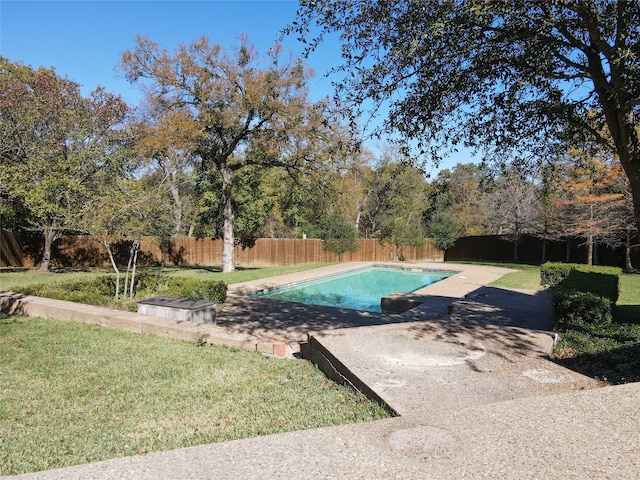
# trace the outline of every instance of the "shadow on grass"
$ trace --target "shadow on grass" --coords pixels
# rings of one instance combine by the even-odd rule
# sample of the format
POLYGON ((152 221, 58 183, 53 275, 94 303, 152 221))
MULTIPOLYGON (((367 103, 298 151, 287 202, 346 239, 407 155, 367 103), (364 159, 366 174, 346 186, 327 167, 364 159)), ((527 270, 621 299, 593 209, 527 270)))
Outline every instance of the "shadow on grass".
POLYGON ((555 359, 557 363, 567 368, 587 376, 605 381, 612 384, 622 384, 640 381, 640 343, 636 343, 631 345, 626 345, 603 352, 591 354, 583 354, 573 358, 555 359))
POLYGON ((640 325, 640 305, 617 305, 614 310, 614 316, 615 322, 620 324, 625 323, 637 325, 640 325))
POLYGON ((219 273, 223 271, 220 267, 212 266, 144 266, 142 267, 138 267, 140 271, 157 272, 166 273, 170 273, 184 271, 201 271, 206 272, 219 273))
MULTIPOLYGON (((59 266, 61 267, 56 267, 50 268, 49 272, 42 272, 44 274, 49 273, 63 274, 68 273, 86 273, 91 272, 97 270, 95 268, 83 267, 71 267, 59 266)), ((34 272, 41 272, 40 270, 33 269, 34 272)), ((106 268, 99 271, 103 270, 106 272, 108 271, 106 268)))
MULTIPOLYGON (((618 315, 615 322, 608 324, 592 324, 581 322, 574 322, 568 325, 566 329, 559 333, 565 346, 561 346, 557 351, 554 359, 558 364, 582 374, 613 384, 619 384, 640 381, 640 323, 636 317, 634 322, 622 322, 618 315)), ((633 315, 637 314, 639 307, 634 305, 629 305, 626 313, 633 315)))
POLYGON ((24 318, 16 313, 16 314, 11 315, 7 313, 0 311, 0 326, 19 323, 24 323, 24 318))
MULTIPOLYGON (((152 271, 150 272, 159 271, 165 273, 185 271, 197 271, 213 273, 222 273, 222 268, 218 266, 147 266, 137 267, 141 270, 152 271)), ((252 271, 259 270, 261 267, 240 267, 236 266, 235 269, 237 271, 252 271)))

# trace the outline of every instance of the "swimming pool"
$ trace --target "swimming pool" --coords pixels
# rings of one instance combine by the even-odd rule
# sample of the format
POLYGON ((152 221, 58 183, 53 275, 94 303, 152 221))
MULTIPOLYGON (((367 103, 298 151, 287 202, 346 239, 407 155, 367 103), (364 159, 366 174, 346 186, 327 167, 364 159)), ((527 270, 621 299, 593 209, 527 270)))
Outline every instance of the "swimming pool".
POLYGON ((371 266, 318 279, 278 288, 271 289, 255 293, 255 296, 308 304, 337 307, 372 312, 381 312, 381 298, 399 292, 409 293, 453 275, 456 272, 404 268, 383 266, 371 266))

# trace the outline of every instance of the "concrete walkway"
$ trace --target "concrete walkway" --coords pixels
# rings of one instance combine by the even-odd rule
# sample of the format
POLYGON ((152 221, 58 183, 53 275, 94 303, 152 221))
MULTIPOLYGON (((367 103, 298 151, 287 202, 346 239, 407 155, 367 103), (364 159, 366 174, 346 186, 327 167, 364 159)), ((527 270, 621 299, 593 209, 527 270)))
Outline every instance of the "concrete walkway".
MULTIPOLYGON (((341 478, 420 479, 497 478, 501 479, 548 478, 640 478, 640 383, 609 388, 546 360, 555 340, 550 331, 550 300, 546 292, 528 292, 498 289, 485 286, 509 270, 465 265, 437 264, 420 266, 456 270, 459 274, 411 295, 423 304, 401 315, 377 315, 247 299, 241 295, 244 291, 306 278, 310 272, 234 286, 215 328, 226 330, 230 339, 256 337, 255 344, 285 341, 291 355, 297 340, 306 340, 301 353, 313 359, 328 375, 356 386, 387 404, 399 416, 381 421, 289 433, 162 452, 12 477, 30 479, 137 479, 341 478)), ((323 271, 329 273, 346 267, 336 266, 323 271)))

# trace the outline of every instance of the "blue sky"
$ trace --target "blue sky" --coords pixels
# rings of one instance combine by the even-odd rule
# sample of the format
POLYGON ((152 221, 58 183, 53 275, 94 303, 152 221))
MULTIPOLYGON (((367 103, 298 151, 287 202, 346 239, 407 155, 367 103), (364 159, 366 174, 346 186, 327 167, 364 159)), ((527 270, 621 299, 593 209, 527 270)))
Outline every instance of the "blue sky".
MULTIPOLYGON (((213 42, 227 48, 237 45, 239 35, 246 34, 262 53, 276 41, 279 31, 294 18, 298 2, 269 0, 257 1, 221 1, 211 0, 189 1, 90 1, 59 1, 1 0, 0 5, 0 53, 13 61, 20 61, 35 68, 54 66, 58 74, 69 77, 83 86, 83 94, 102 84, 108 91, 121 94, 127 101, 135 104, 140 96, 138 88, 130 85, 115 72, 123 51, 134 46, 135 35, 147 35, 170 52, 181 43, 189 43, 205 35, 213 42)), ((320 97, 329 93, 329 82, 323 79, 323 73, 334 63, 340 62, 339 47, 334 43, 335 58, 331 58, 331 48, 324 46, 322 54, 315 55, 308 63, 317 71, 312 87, 312 96, 320 97)), ((285 40, 285 49, 300 55, 303 46, 292 37, 285 40)))
MULTIPOLYGON (((171 51, 181 43, 189 43, 203 35, 226 49, 238 45, 238 36, 244 33, 260 52, 265 52, 276 40, 281 29, 294 19, 298 1, 288 0, 241 0, 229 1, 215 0, 181 1, 150 0, 132 1, 117 0, 105 1, 56 1, 0 0, 0 54, 12 61, 18 61, 33 67, 55 67, 57 73, 81 84, 83 94, 87 94, 101 84, 110 92, 119 94, 134 107, 141 96, 139 89, 120 77, 116 69, 123 50, 134 48, 135 35, 147 35, 161 46, 171 51)), ((337 40, 331 38, 306 60, 317 73, 310 85, 310 95, 315 100, 332 93, 330 81, 323 76, 330 68, 340 63, 340 46, 337 40)), ((304 46, 292 36, 283 40, 285 50, 300 55, 304 46)), ((444 163, 442 167, 448 167, 458 161, 470 161, 464 155, 444 163)))

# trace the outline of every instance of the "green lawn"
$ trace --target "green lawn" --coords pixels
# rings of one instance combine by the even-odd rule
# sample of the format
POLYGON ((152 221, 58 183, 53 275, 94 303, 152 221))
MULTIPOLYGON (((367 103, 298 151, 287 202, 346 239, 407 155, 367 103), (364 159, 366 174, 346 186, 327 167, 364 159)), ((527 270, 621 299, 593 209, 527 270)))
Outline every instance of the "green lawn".
MULTIPOLYGON (((194 344, 135 334, 75 323, 5 316, 0 318, 0 379, 0 475, 27 472, 212 442, 388 417, 382 407, 357 393, 331 382, 309 362, 271 359, 257 353, 215 346, 199 347, 194 344)), ((284 267, 252 268, 224 274, 214 268, 151 268, 155 272, 198 279, 221 280, 229 284, 319 267, 325 264, 284 267)), ((35 284, 94 277, 112 272, 105 268, 86 271, 51 273, 29 271, 0 274, 0 290, 35 284)))
POLYGON ((511 288, 533 290, 537 291, 543 289, 540 283, 540 267, 536 266, 515 264, 496 264, 498 265, 507 268, 517 269, 517 272, 508 274, 491 283, 491 286, 503 288, 511 288))
POLYGON ((11 272, 0 272, 0 291, 10 291, 14 288, 44 283, 50 283, 68 280, 76 280, 88 278, 93 278, 110 272, 105 269, 91 269, 84 271, 67 271, 58 273, 50 272, 43 272, 35 270, 30 270, 11 272))
MULTIPOLYGON (((190 278, 223 281, 228 284, 237 283, 322 267, 330 264, 306 264, 301 265, 254 268, 237 268, 235 272, 223 273, 217 267, 141 267, 137 271, 148 271, 190 278)), ((38 269, 18 272, 0 272, 0 291, 6 291, 12 288, 42 283, 46 283, 94 277, 107 274, 114 274, 113 269, 94 268, 82 271, 40 272, 38 269)), ((126 272, 121 272, 122 278, 126 272)))
POLYGON ((640 325, 640 274, 623 274, 620 281, 620 295, 615 308, 614 313, 616 320, 621 323, 634 323, 640 325))
POLYGON ((62 321, 0 316, 0 476, 54 468, 124 456, 289 431, 384 418, 388 416, 382 407, 351 390, 331 382, 309 362, 268 358, 258 353, 215 346, 199 347, 194 344, 157 337, 139 335, 95 326, 62 321))

